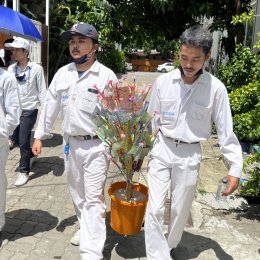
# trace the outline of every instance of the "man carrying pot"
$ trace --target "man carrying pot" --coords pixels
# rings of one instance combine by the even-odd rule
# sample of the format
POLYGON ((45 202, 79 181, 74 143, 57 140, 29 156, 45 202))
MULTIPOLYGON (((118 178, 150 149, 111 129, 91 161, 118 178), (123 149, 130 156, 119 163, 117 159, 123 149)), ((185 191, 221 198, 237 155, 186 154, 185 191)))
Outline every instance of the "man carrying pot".
POLYGON ((170 260, 173 253, 172 249, 176 248, 181 238, 195 194, 201 159, 201 151, 200 142, 210 138, 213 121, 216 127, 221 152, 230 164, 230 168, 228 177, 230 187, 222 194, 226 196, 231 194, 238 186, 243 164, 241 147, 233 131, 232 119, 226 87, 215 77, 203 69, 205 62, 209 59, 212 45, 212 36, 200 26, 195 26, 186 30, 181 36, 180 57, 181 67, 157 78, 153 89, 149 105, 148 112, 154 115, 152 128, 159 130, 154 146, 151 152, 148 167, 148 177, 149 197, 146 214, 145 225, 145 236, 147 259, 158 259, 170 260), (170 189, 171 200, 170 217, 167 237, 164 236, 163 229, 164 203, 168 189, 170 189))
POLYGON ((94 120, 99 110, 96 85, 102 93, 109 80, 117 81, 116 75, 111 70, 100 63, 96 59, 96 53, 98 50, 98 32, 93 26, 87 23, 79 23, 72 26, 70 30, 62 33, 62 38, 69 41, 69 49, 73 62, 59 69, 54 76, 47 93, 45 105, 35 132, 35 140, 33 146, 33 152, 37 156, 41 153, 42 141, 46 135, 50 134, 55 120, 60 110, 63 121, 65 162, 65 171, 67 175, 68 185, 80 227, 80 229, 71 240, 72 244, 80 245, 80 255, 83 260, 93 260, 102 258, 102 252, 106 236, 105 213, 105 207, 103 191, 107 174, 108 164, 106 153, 106 148, 95 133, 96 126, 94 120))

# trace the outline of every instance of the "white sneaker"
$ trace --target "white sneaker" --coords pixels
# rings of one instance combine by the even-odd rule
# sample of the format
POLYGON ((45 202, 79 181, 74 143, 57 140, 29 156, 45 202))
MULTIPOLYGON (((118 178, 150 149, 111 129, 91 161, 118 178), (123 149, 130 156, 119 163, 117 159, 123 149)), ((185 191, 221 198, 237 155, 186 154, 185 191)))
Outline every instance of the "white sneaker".
POLYGON ((27 182, 29 178, 29 174, 24 173, 20 172, 19 171, 17 179, 14 185, 17 186, 21 186, 27 183, 27 182))
POLYGON ((70 241, 71 243, 72 244, 76 246, 79 246, 80 242, 79 243, 80 230, 78 230, 73 236, 70 241))

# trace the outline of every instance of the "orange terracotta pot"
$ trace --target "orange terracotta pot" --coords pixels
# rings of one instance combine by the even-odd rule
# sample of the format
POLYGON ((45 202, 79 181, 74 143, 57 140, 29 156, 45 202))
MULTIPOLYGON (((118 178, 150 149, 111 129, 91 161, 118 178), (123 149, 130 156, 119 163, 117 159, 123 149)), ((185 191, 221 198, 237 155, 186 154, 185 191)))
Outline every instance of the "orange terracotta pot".
POLYGON ((110 222, 112 229, 119 233, 123 235, 133 235, 140 232, 143 222, 146 207, 148 198, 148 188, 140 183, 133 184, 133 189, 137 191, 142 192, 146 197, 145 201, 139 202, 128 202, 117 198, 114 193, 117 189, 121 189, 126 187, 126 182, 114 182, 108 190, 109 195, 111 199, 111 218, 110 222))

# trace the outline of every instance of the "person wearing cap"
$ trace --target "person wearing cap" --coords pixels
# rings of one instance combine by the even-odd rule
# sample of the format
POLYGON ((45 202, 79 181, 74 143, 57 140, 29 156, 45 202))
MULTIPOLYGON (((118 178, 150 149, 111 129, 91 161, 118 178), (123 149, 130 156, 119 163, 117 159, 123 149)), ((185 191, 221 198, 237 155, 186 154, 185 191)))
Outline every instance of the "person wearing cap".
POLYGON ((10 47, 5 46, 6 44, 11 43, 15 40, 13 39, 8 39, 4 41, 4 56, 5 66, 7 69, 10 65, 15 63, 16 62, 14 58, 13 54, 10 47))
POLYGON ((80 253, 82 260, 88 260, 103 259, 102 252, 106 237, 104 187, 108 168, 107 153, 107 149, 94 133, 97 128, 95 122, 95 118, 100 109, 97 98, 98 92, 95 87, 97 87, 102 92, 110 80, 117 81, 116 76, 113 71, 101 64, 96 58, 96 53, 98 50, 98 33, 94 27, 87 23, 79 23, 72 26, 70 30, 62 33, 61 36, 69 42, 69 49, 73 62, 60 68, 54 76, 47 93, 46 102, 34 135, 35 139, 33 146, 33 152, 37 156, 41 153, 42 141, 51 131, 55 120, 60 111, 63 121, 65 164, 65 173, 67 174, 68 188, 70 192, 79 223, 80 229, 70 241, 74 244, 79 244, 80 253))
POLYGON ((232 117, 226 88, 222 82, 204 69, 205 62, 210 58, 212 43, 212 35, 200 25, 196 25, 185 30, 180 39, 180 67, 168 73, 157 78, 153 88, 149 104, 148 111, 153 116, 152 129, 159 129, 154 146, 151 151, 148 166, 148 177, 149 197, 147 205, 145 221, 145 239, 147 259, 156 259, 170 260, 174 255, 174 251, 181 239, 189 214, 195 194, 198 179, 201 160, 202 156, 200 142, 206 140, 211 137, 212 124, 214 123, 217 131, 220 150, 223 156, 229 163, 230 167, 228 175, 229 186, 223 193, 224 197, 231 194, 238 186, 243 164, 242 151, 238 140, 233 131, 232 117), (165 236, 163 229, 164 220, 165 200, 169 189, 171 201, 167 236, 165 236))
POLYGON ((12 136, 12 140, 15 144, 19 145, 20 151, 19 172, 14 186, 21 186, 27 183, 28 179, 29 179, 30 167, 34 158, 30 145, 31 133, 37 119, 38 109, 39 105, 43 106, 46 93, 46 85, 42 66, 34 62, 30 61, 29 57, 30 43, 25 39, 20 37, 16 37, 13 42, 5 44, 5 47, 11 48, 14 58, 16 62, 8 67, 8 71, 12 73, 16 77, 18 88, 18 90, 22 108, 22 113, 20 119, 20 123, 15 130, 12 136))
POLYGON ((8 156, 9 149, 8 138, 13 132, 15 128, 19 123, 19 119, 21 114, 21 109, 19 97, 17 87, 17 83, 15 77, 7 71, 1 68, 0 69, 0 248, 1 246, 1 232, 4 226, 5 222, 5 216, 6 198, 7 182, 7 178, 5 172, 5 168, 8 156))

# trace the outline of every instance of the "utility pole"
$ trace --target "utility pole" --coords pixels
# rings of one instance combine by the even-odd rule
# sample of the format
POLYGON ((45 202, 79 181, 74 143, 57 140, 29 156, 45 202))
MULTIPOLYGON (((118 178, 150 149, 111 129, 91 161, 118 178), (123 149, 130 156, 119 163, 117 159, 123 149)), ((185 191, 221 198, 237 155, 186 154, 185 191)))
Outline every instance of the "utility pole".
MULTIPOLYGON (((258 40, 258 36, 257 35, 260 31, 260 1, 258 0, 256 2, 255 12, 254 25, 253 34, 252 49, 253 47, 257 41, 258 40)), ((257 50, 255 49, 252 50, 255 52, 257 52, 257 50)))
POLYGON ((20 0, 13 0, 13 10, 14 10, 18 12, 20 12, 20 0))
POLYGON ((47 56, 46 73, 47 77, 46 78, 46 84, 48 87, 49 71, 49 0, 46 0, 46 5, 45 20, 45 24, 47 27, 47 56))

